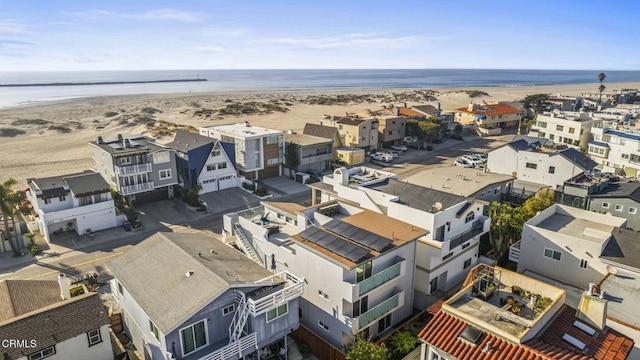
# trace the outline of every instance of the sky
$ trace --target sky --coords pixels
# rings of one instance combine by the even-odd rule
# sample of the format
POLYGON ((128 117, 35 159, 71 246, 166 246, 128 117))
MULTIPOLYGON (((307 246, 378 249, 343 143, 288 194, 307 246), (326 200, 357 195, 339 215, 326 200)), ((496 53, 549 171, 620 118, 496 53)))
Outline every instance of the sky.
POLYGON ((640 47, 637 38, 637 17, 640 12, 640 1, 630 0, 604 1, 598 0, 503 0, 445 0, 389 1, 367 0, 291 0, 190 0, 176 1, 154 0, 125 1, 47 0, 2 0, 0 4, 0 71, 138 70, 183 69, 365 69, 419 68, 629 70, 640 70, 640 47))

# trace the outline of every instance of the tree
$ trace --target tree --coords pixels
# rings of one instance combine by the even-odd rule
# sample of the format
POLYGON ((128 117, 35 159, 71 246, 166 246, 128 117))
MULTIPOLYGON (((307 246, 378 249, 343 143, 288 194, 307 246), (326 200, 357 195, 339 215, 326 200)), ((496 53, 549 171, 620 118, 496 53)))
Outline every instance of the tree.
POLYGON ((297 170, 299 165, 299 159, 298 155, 299 149, 299 145, 296 143, 289 142, 286 146, 285 153, 285 162, 286 166, 292 169, 297 170))
POLYGON ((17 192, 13 192, 12 188, 17 182, 15 179, 11 178, 2 183, 0 186, 0 213, 2 214, 3 218, 5 232, 5 236, 9 241, 12 251, 15 256, 21 256, 22 254, 19 247, 16 224, 15 223, 15 216, 17 212, 17 206, 25 199, 25 193, 21 191, 17 192), (9 218, 11 218, 13 228, 13 232, 9 231, 10 228, 9 223, 9 218))
POLYGON ((526 109, 533 109, 536 114, 543 111, 545 107, 549 104, 548 101, 549 97, 548 94, 534 94, 528 95, 523 99, 523 104, 526 109))
POLYGON ((599 102, 601 105, 602 94, 606 87, 603 84, 604 79, 605 81, 606 75, 602 72, 598 74, 598 79, 600 83, 599 90, 600 94, 599 98, 599 102))
POLYGON ((419 342, 418 338, 414 335, 408 331, 398 331, 391 337, 390 341, 393 352, 401 357, 409 353, 414 350, 417 346, 419 342))
POLYGON ((377 345, 369 341, 360 335, 356 337, 354 342, 346 346, 346 360, 385 360, 389 359, 389 353, 387 348, 383 346, 377 345))
POLYGON ((455 125, 453 130, 454 134, 459 135, 461 135, 464 129, 462 125, 458 123, 458 124, 455 125))

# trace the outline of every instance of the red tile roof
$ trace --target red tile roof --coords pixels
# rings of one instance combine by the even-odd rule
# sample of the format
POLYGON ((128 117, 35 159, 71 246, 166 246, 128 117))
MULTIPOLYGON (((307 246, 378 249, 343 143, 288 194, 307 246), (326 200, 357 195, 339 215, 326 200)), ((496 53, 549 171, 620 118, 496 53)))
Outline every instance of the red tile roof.
POLYGON ((608 329, 604 331, 596 331, 596 336, 592 337, 573 326, 575 319, 575 309, 565 306, 556 318, 539 337, 520 346, 509 342, 488 332, 482 337, 477 345, 473 346, 459 338, 467 323, 443 311, 439 311, 418 336, 426 342, 461 360, 518 359, 553 360, 622 360, 626 359, 633 346, 633 340, 612 329, 608 329), (570 344, 561 339, 566 332, 587 345, 587 353, 584 355, 580 353, 570 344), (487 342, 491 342, 491 350, 484 352, 487 342))
POLYGON ((489 116, 503 115, 510 114, 518 114, 520 111, 516 108, 510 105, 503 103, 499 103, 495 104, 488 104, 482 105, 483 109, 480 109, 472 111, 468 111, 467 107, 457 109, 457 111, 473 114, 479 114, 489 116))
POLYGON ((426 115, 424 114, 409 108, 403 107, 399 107, 398 110, 400 115, 412 117, 423 117, 426 115))

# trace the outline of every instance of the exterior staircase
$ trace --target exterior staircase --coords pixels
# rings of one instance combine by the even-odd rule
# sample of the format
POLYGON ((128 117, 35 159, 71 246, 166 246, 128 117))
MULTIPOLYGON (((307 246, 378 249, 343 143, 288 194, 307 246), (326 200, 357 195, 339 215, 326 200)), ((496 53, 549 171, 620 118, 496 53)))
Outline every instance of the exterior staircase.
POLYGON ((262 258, 258 254, 249 241, 246 237, 242 229, 239 224, 234 222, 233 226, 236 237, 238 241, 238 244, 249 258, 260 265, 264 266, 264 262, 262 258))

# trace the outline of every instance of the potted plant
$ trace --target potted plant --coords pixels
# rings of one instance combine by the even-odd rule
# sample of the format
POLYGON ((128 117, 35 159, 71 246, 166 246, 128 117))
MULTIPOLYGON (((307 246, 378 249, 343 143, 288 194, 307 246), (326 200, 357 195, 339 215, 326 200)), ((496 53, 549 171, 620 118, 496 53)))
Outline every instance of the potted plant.
POLYGON ((515 302, 512 306, 511 309, 512 313, 513 313, 517 315, 520 313, 521 308, 521 304, 519 302, 515 302))
POLYGON ((518 286, 514 285, 511 288, 513 294, 518 295, 519 295, 519 294, 521 290, 518 286))

